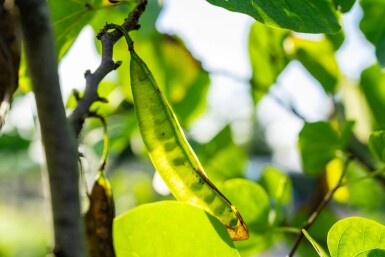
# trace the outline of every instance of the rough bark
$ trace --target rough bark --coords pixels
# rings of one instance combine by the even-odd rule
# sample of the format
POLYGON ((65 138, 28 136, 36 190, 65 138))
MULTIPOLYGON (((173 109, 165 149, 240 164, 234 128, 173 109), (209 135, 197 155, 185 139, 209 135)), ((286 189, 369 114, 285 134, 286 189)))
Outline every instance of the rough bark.
POLYGON ((44 145, 50 186, 55 244, 54 252, 57 257, 83 257, 87 256, 85 249, 84 228, 80 213, 80 206, 78 182, 77 149, 75 136, 67 120, 61 94, 57 70, 57 60, 54 45, 54 41, 49 12, 46 0, 15 0, 20 10, 24 44, 26 52, 26 57, 35 95, 42 139, 44 145))

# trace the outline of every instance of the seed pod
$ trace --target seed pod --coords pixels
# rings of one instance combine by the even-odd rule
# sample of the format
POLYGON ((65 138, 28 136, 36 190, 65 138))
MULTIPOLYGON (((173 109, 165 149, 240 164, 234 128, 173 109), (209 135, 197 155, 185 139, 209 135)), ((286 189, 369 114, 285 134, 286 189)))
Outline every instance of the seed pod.
POLYGON ((112 231, 113 221, 115 214, 115 210, 110 183, 104 175, 102 171, 99 171, 91 192, 89 196, 90 204, 89 209, 85 215, 87 242, 88 250, 90 257, 115 257, 113 245, 112 231))
POLYGON ((186 139, 177 119, 170 105, 155 82, 152 74, 147 66, 134 50, 132 44, 129 47, 131 54, 130 70, 131 78, 131 85, 139 127, 142 137, 154 166, 177 200, 190 203, 203 209, 219 219, 226 227, 230 235, 233 240, 243 240, 248 238, 248 230, 240 214, 235 207, 230 202, 214 185, 207 177, 196 155, 186 139))

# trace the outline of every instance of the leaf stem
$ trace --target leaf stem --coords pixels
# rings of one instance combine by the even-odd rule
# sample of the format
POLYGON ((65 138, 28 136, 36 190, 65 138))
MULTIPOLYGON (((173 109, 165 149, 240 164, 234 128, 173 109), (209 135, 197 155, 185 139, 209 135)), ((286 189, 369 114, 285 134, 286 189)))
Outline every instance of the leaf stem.
POLYGON ((295 227, 278 227, 274 228, 275 233, 276 232, 280 232, 287 233, 296 234, 300 233, 300 229, 299 229, 295 227))
POLYGON ((367 175, 353 179, 345 181, 346 182, 341 183, 339 187, 341 187, 349 185, 360 182, 363 180, 377 176, 381 174, 385 173, 385 167, 383 167, 377 170, 372 172, 373 173, 368 173, 367 175))
POLYGON ((353 160, 353 156, 349 155, 345 161, 344 164, 343 170, 339 179, 337 183, 333 188, 329 190, 320 203, 310 216, 303 227, 302 227, 300 232, 298 234, 294 244, 293 245, 287 257, 292 257, 297 249, 301 241, 304 236, 302 230, 308 230, 316 220, 323 209, 330 201, 335 192, 340 188, 344 177, 347 171, 348 164, 353 160))
POLYGON ((104 117, 99 114, 95 113, 96 112, 91 112, 89 115, 89 117, 93 117, 99 119, 101 122, 103 126, 103 151, 101 159, 99 166, 98 171, 104 172, 105 167, 107 162, 107 159, 109 151, 109 139, 108 135, 107 124, 104 117))

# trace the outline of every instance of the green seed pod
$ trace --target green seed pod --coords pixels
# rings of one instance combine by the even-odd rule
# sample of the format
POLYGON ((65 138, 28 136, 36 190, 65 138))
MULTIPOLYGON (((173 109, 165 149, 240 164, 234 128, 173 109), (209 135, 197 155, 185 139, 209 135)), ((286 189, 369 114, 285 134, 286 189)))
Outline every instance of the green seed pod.
POLYGON ((240 214, 235 207, 230 202, 213 184, 207 177, 196 155, 186 139, 177 119, 177 118, 167 100, 163 95, 156 83, 151 72, 143 61, 136 53, 131 44, 130 48, 131 56, 130 68, 131 80, 131 85, 135 106, 140 131, 152 162, 155 167, 177 200, 189 203, 205 210, 209 213, 218 218, 226 227, 230 235, 233 240, 244 240, 249 237, 247 228, 240 214))

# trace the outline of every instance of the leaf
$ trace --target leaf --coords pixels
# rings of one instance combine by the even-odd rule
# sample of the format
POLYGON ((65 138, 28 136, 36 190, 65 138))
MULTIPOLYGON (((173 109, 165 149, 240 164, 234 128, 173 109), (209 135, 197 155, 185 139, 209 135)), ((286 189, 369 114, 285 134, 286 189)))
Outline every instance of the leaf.
POLYGON ((252 77, 251 82, 253 93, 254 102, 257 103, 260 99, 276 81, 277 78, 287 64, 288 62, 283 46, 284 41, 288 35, 289 31, 268 27, 256 22, 255 22, 250 29, 248 46, 251 65, 252 67, 252 77))
POLYGON ((372 132, 369 138, 369 148, 373 156, 379 160, 383 162, 385 162, 385 131, 383 130, 379 131, 376 131, 372 132))
POLYGON ((320 257, 329 257, 329 256, 325 250, 315 241, 305 229, 302 229, 302 231, 305 236, 313 246, 314 248, 317 252, 320 257))
POLYGON ((385 204, 385 195, 383 191, 382 185, 378 182, 376 178, 367 178, 362 180, 358 183, 349 183, 349 181, 358 179, 368 175, 366 168, 361 166, 362 165, 357 162, 352 161, 348 168, 346 175, 347 185, 349 189, 349 200, 347 204, 354 207, 373 212, 374 211, 379 211, 381 214, 383 210, 381 209, 385 204))
POLYGON ((343 30, 342 30, 337 33, 331 34, 325 34, 325 37, 330 41, 333 46, 334 50, 338 50, 343 43, 345 39, 345 35, 343 30))
POLYGON ((385 2, 376 0, 361 0, 360 2, 363 12, 363 16, 360 22, 360 28, 363 33, 368 40, 376 47, 376 56, 378 60, 382 67, 385 67, 385 45, 384 47, 385 39, 385 22, 383 18, 385 14, 385 2))
POLYGON ((52 21, 53 26, 57 52, 59 60, 65 55, 77 37, 83 27, 89 23, 93 16, 95 11, 99 8, 101 4, 101 0, 96 0, 92 1, 86 0, 50 0, 48 2, 51 13, 52 21))
POLYGON ((233 142, 230 127, 226 126, 210 141, 202 146, 197 148, 197 154, 203 165, 208 176, 213 181, 224 181, 228 179, 235 178, 243 177, 245 168, 247 161, 247 155, 244 150, 233 142))
MULTIPOLYGON (((343 172, 344 166, 344 161, 340 158, 336 158, 332 160, 326 165, 326 177, 329 190, 330 189, 334 188, 337 184, 343 172)), ((349 189, 346 187, 341 187, 333 194, 333 198, 338 201, 344 203, 345 201, 346 203, 349 198, 349 189)))
MULTIPOLYGON (((351 217, 338 221, 330 230, 327 239, 328 247, 332 257, 345 257, 357 256, 364 251, 376 249, 385 249, 385 226, 372 220, 358 217, 351 217)), ((362 256, 370 256, 368 255, 359 255, 362 256)))
POLYGON ((284 212, 286 207, 291 203, 293 199, 292 184, 290 178, 285 174, 276 168, 271 166, 268 166, 263 169, 261 177, 258 181, 262 187, 266 190, 270 199, 271 204, 275 211, 271 213, 273 224, 279 224, 284 218, 285 214, 284 212))
POLYGON ((161 49, 159 49, 159 56, 164 73, 165 86, 168 97, 172 103, 180 121, 182 126, 186 127, 202 113, 206 107, 206 97, 210 81, 208 73, 202 68, 202 64, 192 55, 184 44, 182 40, 174 36, 163 35, 161 38, 161 49), (169 57, 173 55, 173 59, 169 57))
POLYGON ((270 208, 270 204, 268 196, 264 189, 256 183, 245 179, 236 178, 225 181, 220 187, 220 191, 229 198, 233 205, 237 207, 238 210, 241 214, 250 231, 259 233, 264 232, 268 225, 268 216, 270 208))
POLYGON ((341 12, 345 13, 350 11, 353 6, 355 2, 355 0, 334 0, 334 3, 337 9, 341 10, 341 12))
POLYGON ((355 256, 360 257, 385 257, 385 249, 370 249, 372 250, 368 250, 361 253, 355 256))
POLYGON ((282 0, 270 1, 252 0, 248 1, 228 0, 206 0, 210 3, 224 8, 228 10, 246 14, 269 26, 285 28, 299 32, 312 33, 333 33, 340 30, 340 26, 338 23, 337 16, 332 2, 328 0, 294 0, 288 1, 282 0))
POLYGON ((295 49, 294 57, 298 59, 314 78, 315 78, 319 81, 326 93, 334 93, 339 79, 340 74, 338 65, 335 56, 335 48, 331 41, 324 37, 319 41, 310 40, 296 37, 290 37, 295 49))
POLYGON ((326 165, 330 160, 334 158, 336 150, 340 149, 340 145, 337 131, 332 127, 330 123, 324 122, 316 122, 314 123, 305 123, 303 128, 299 134, 299 146, 304 172, 309 175, 316 175, 323 171, 326 165))
POLYGON ((259 182, 266 191, 273 202, 279 201, 283 204, 288 204, 292 202, 293 196, 292 187, 291 182, 289 177, 281 171, 276 168, 272 166, 268 166, 263 169, 261 177, 259 180, 259 182), (283 180, 288 181, 284 188, 282 193, 279 192, 283 180), (279 194, 282 195, 280 199, 277 198, 279 194))
POLYGON ((352 131, 356 121, 348 120, 344 122, 341 129, 339 137, 341 137, 340 138, 339 142, 342 147, 346 147, 347 146, 352 135, 352 131))
POLYGON ((385 73, 381 71, 379 65, 374 65, 367 68, 361 73, 361 77, 360 86, 363 92, 367 102, 374 117, 376 124, 376 129, 385 128, 385 117, 383 114, 383 110, 385 110, 385 87, 383 86, 385 82, 385 73))
POLYGON ((272 234, 269 233, 268 228, 269 224, 268 219, 270 208, 270 203, 268 195, 260 185, 254 182, 244 179, 237 178, 235 179, 229 179, 219 186, 220 191, 227 197, 238 210, 242 216, 249 229, 250 238, 248 240, 235 242, 236 249, 239 249, 241 254, 245 254, 247 256, 253 255, 269 247, 272 243, 272 234))
POLYGON ((181 256, 208 257, 206 256, 219 257, 240 257, 232 242, 224 226, 217 219, 200 209, 188 204, 172 201, 164 201, 140 206, 116 218, 114 222, 114 245, 118 257, 132 257, 136 256, 147 257, 181 256))

